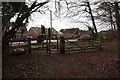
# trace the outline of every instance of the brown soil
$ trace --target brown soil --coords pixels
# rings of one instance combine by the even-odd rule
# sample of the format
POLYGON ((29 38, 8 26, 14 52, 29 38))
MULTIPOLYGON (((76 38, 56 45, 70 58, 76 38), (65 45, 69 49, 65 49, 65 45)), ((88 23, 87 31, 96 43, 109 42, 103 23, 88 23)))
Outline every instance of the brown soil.
POLYGON ((98 51, 83 52, 75 53, 69 53, 63 54, 55 53, 55 52, 50 56, 44 51, 39 49, 32 51, 32 54, 28 55, 27 54, 19 55, 9 55, 9 54, 6 56, 3 55, 3 78, 21 78, 19 77, 26 78, 64 78, 118 78, 119 74, 118 73, 118 63, 116 63, 117 57, 117 49, 116 44, 115 44, 111 42, 103 42, 102 45, 102 50, 98 51))

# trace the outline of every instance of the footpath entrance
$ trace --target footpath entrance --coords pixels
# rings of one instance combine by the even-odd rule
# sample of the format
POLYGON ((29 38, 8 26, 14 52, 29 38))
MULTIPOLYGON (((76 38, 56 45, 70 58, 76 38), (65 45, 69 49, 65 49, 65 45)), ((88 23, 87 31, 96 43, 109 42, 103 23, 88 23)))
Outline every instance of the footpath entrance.
POLYGON ((72 52, 86 51, 91 50, 101 49, 101 43, 100 39, 93 40, 91 39, 86 39, 82 40, 84 39, 70 38, 66 38, 62 37, 58 38, 59 37, 54 38, 50 37, 47 37, 43 38, 32 38, 12 40, 10 42, 11 51, 12 49, 14 53, 15 52, 24 51, 26 53, 31 54, 33 49, 33 46, 38 46, 36 47, 42 49, 46 50, 46 51, 50 56, 52 52, 52 50, 56 50, 58 52, 62 54, 72 52), (13 45, 14 42, 14 44, 16 43, 20 43, 16 45, 13 45))

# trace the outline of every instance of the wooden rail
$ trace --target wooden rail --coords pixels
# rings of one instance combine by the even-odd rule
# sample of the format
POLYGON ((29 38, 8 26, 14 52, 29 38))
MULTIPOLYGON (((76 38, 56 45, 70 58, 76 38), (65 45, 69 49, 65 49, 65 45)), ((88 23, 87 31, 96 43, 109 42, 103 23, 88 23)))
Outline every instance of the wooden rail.
POLYGON ((58 42, 58 38, 57 37, 56 38, 52 38, 52 37, 45 37, 45 38, 27 38, 27 39, 15 39, 15 40, 12 40, 10 41, 11 44, 15 42, 23 42, 26 43, 26 44, 23 45, 18 45, 17 46, 15 45, 15 46, 10 45, 11 46, 11 48, 24 48, 24 49, 28 54, 31 54, 32 49, 31 46, 33 46, 33 45, 46 45, 46 52, 49 53, 49 55, 51 55, 51 48, 52 48, 51 46, 54 46, 54 48, 56 48, 58 52, 59 51, 59 42, 58 42), (32 41, 38 41, 38 40, 41 40, 42 42, 37 42, 37 43, 31 43, 32 41), (56 42, 53 42, 51 40, 56 40, 56 42), (46 40, 46 42, 43 42, 44 40, 46 40), (27 47, 27 50, 26 50, 27 47), (42 41, 43 40, 43 41, 42 41))
POLYGON ((93 49, 98 48, 96 49, 101 49, 101 41, 99 40, 84 40, 86 41, 82 40, 79 41, 75 38, 68 38, 60 37, 60 39, 58 37, 54 38, 50 37, 47 37, 43 38, 33 38, 21 39, 11 40, 10 43, 17 42, 24 42, 27 44, 15 46, 11 46, 11 48, 24 48, 25 51, 29 54, 33 53, 32 52, 32 48, 31 46, 37 45, 41 45, 43 46, 41 47, 46 49, 46 51, 50 56, 51 54, 51 50, 53 49, 57 49, 58 52, 59 50, 61 54, 64 54, 65 52, 72 51, 77 51, 82 50, 93 49), (32 41, 37 41, 37 43, 32 43, 32 41), (56 42, 52 42, 51 40, 56 40, 56 42), (69 41, 71 40, 76 40, 74 41, 69 41), (60 40, 60 42, 58 41, 60 40), (45 44, 45 47, 44 46, 45 44))
POLYGON ((87 39, 89 40, 85 39, 87 40, 82 40, 82 39, 78 41, 77 38, 67 38, 61 37, 60 40, 60 51, 61 49, 60 53, 64 53, 68 51, 78 51, 82 50, 95 49, 101 49, 101 42, 98 38, 98 40, 87 39), (71 40, 76 40, 74 41, 69 41, 71 40))

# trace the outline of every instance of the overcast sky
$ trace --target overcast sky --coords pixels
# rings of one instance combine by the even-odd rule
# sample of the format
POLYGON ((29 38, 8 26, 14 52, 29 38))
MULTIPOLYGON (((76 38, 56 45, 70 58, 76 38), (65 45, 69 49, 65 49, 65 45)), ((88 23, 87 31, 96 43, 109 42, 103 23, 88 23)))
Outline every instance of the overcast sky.
MULTIPOLYGON (((60 29, 73 28, 79 28, 83 30, 87 30, 88 28, 84 25, 80 23, 73 23, 73 21, 71 20, 76 19, 80 16, 73 17, 69 17, 71 18, 61 16, 57 17, 54 15, 55 9, 55 2, 54 1, 56 0, 51 0, 53 1, 48 2, 50 3, 44 4, 50 7, 49 8, 52 12, 52 27, 56 29, 58 31, 62 30, 60 29)), ((27 27, 28 31, 31 27, 41 27, 41 25, 43 25, 47 28, 50 27, 50 11, 45 11, 45 14, 40 14, 39 12, 35 12, 32 14, 31 15, 31 19, 33 20, 29 20, 29 23, 27 27)), ((64 2, 63 2, 61 6, 61 14, 63 14, 63 15, 67 13, 66 6, 64 2)), ((88 19, 81 17, 83 18, 79 18, 80 21, 85 21, 89 23, 90 25, 91 26, 92 26, 92 22, 87 20, 88 19)), ((99 24, 96 24, 98 28, 98 31, 103 30, 109 29, 108 28, 108 27, 100 29, 102 28, 97 25, 99 24)), ((91 6, 92 10, 94 7, 95 6, 91 6)), ((14 21, 14 19, 12 19, 10 20, 14 21)), ((70 1, 74 1, 72 0, 67 0, 70 1)), ((85 13, 84 16, 86 15, 85 13)), ((75 0, 77 1, 79 0, 75 0)))
MULTIPOLYGON (((87 28, 77 23, 71 23, 70 20, 72 19, 68 18, 61 18, 55 17, 53 14, 52 19, 52 27, 56 29, 58 31, 61 29, 72 28, 76 28, 85 29, 87 28)), ((46 14, 42 15, 41 15, 38 13, 34 13, 34 15, 32 15, 33 21, 31 19, 27 27, 29 29, 31 27, 41 27, 39 26, 43 25, 48 28, 49 26, 50 28, 50 13, 49 10, 46 14)))
MULTIPOLYGON (((61 29, 71 28, 75 28, 86 29, 85 27, 77 23, 71 23, 71 18, 61 17, 63 16, 57 17, 54 15, 55 9, 55 7, 54 0, 50 2, 46 5, 49 5, 51 7, 49 7, 52 12, 52 27, 56 29, 58 31, 61 29)), ((37 12, 33 14, 32 13, 32 17, 33 21, 29 20, 29 23, 27 27, 28 31, 30 28, 31 27, 41 27, 41 25, 43 25, 48 28, 49 26, 50 28, 50 11, 46 11, 45 14, 41 14, 37 12)), ((62 4, 63 8, 61 8, 61 13, 64 12, 64 14, 66 10, 65 6, 66 7, 63 2, 63 6, 62 4)))

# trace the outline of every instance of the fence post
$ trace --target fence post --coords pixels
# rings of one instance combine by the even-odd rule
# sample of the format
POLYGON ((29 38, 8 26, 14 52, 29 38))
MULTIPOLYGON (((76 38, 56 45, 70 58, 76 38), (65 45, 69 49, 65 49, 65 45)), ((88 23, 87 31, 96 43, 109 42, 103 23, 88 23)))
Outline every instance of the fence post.
POLYGON ((24 51, 26 55, 26 51, 27 51, 25 46, 24 51))
POLYGON ((46 38, 46 52, 48 52, 48 38, 46 38))
POLYGON ((31 54, 31 38, 28 38, 28 54, 31 54))
POLYGON ((98 41, 100 41, 99 45, 100 43, 100 49, 102 49, 101 44, 101 40, 98 41))
MULTIPOLYGON (((27 47, 25 45, 24 49, 25 55, 27 52, 27 47)), ((26 38, 24 42, 25 44, 26 45, 27 40, 26 38)))
POLYGON ((49 55, 51 55, 51 51, 50 40, 50 36, 49 38, 49 55))
POLYGON ((57 39, 57 51, 59 51, 59 47, 58 36, 57 39))
POLYGON ((64 37, 60 37, 60 53, 63 54, 65 53, 65 38, 64 37))

